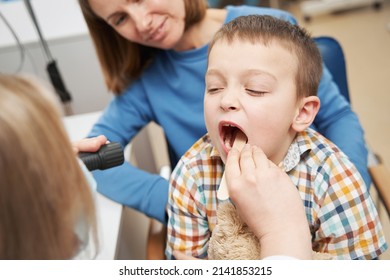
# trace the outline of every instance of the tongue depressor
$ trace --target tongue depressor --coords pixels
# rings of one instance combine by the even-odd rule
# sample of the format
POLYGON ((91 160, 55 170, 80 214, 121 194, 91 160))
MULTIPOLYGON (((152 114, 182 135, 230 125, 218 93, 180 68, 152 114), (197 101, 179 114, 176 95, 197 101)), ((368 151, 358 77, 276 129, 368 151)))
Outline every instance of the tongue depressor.
MULTIPOLYGON (((227 186, 226 182, 225 173, 224 173, 221 180, 221 183, 217 192, 217 198, 220 200, 225 200, 229 199, 229 195, 227 186)), ((247 139, 245 135, 240 131, 238 131, 235 138, 233 145, 233 147, 239 150, 240 153, 242 149, 243 149, 247 141, 247 139)))

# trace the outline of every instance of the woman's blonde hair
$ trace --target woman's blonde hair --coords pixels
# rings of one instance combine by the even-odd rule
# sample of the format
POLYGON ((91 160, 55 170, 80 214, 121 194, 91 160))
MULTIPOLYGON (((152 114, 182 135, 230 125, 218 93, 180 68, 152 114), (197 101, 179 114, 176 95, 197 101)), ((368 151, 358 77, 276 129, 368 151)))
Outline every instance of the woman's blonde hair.
MULTIPOLYGON (((79 0, 80 6, 91 36, 94 43, 97 54, 104 76, 106 85, 110 91, 118 95, 122 93, 125 89, 130 84, 141 75, 146 66, 150 63, 158 49, 144 46, 130 41, 124 38, 120 35, 101 18, 96 15, 91 8, 88 0, 79 0)), ((183 0, 185 5, 185 11, 186 15, 185 24, 185 29, 201 21, 205 17, 207 6, 207 1, 203 0, 183 0)))
POLYGON ((78 223, 85 221, 93 234, 96 243, 96 224, 93 198, 89 186, 77 160, 62 122, 59 111, 47 96, 50 92, 34 79, 20 76, 0 74, 0 217, 0 259, 70 259, 74 257, 83 245, 75 233, 75 229, 78 223))

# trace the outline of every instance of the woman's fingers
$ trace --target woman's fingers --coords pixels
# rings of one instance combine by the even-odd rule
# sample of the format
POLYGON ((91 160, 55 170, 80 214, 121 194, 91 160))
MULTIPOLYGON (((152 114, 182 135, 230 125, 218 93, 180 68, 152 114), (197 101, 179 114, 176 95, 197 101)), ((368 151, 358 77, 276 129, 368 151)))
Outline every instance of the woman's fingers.
POLYGON ((73 149, 75 153, 84 152, 95 152, 100 149, 101 146, 107 143, 108 143, 107 138, 103 135, 101 135, 96 137, 90 138, 86 138, 72 143, 73 149))
POLYGON ((267 168, 271 166, 272 162, 271 162, 260 148, 256 146, 252 146, 252 150, 253 160, 256 167, 256 169, 258 169, 267 168))
POLYGON ((200 260, 200 259, 190 256, 188 256, 183 253, 179 251, 175 251, 177 250, 173 251, 173 256, 174 256, 176 260, 200 260))
POLYGON ((225 167, 225 171, 226 180, 229 181, 229 179, 236 178, 240 176, 241 174, 239 163, 240 155, 240 153, 237 148, 232 148, 229 153, 227 159, 225 167), (227 169, 228 171, 227 173, 226 171, 227 169))
POLYGON ((247 175, 251 176, 254 175, 255 169, 255 164, 253 159, 252 150, 251 146, 248 144, 247 143, 241 152, 240 162, 240 166, 242 175, 247 175))

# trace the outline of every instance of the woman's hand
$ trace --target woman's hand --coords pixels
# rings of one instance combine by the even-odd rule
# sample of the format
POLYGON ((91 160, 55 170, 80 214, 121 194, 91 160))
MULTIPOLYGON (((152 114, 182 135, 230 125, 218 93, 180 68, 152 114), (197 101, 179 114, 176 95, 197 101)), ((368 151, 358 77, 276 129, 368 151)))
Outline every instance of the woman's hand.
POLYGON ((225 173, 226 179, 231 200, 233 201, 241 217, 253 231, 260 240, 262 251, 262 258, 273 255, 285 255, 303 259, 311 259, 311 238, 307 221, 302 201, 296 188, 291 181, 287 174, 266 157, 263 151, 258 147, 247 144, 241 152, 234 148, 229 152, 226 164, 225 173))
POLYGON ((95 152, 99 150, 101 146, 107 143, 108 143, 107 138, 103 135, 101 135, 96 137, 90 138, 86 138, 76 141, 72 143, 73 151, 77 154, 80 152, 95 152))
POLYGON ((176 260, 200 260, 200 259, 190 256, 186 255, 183 253, 179 251, 173 251, 173 253, 172 253, 176 260))

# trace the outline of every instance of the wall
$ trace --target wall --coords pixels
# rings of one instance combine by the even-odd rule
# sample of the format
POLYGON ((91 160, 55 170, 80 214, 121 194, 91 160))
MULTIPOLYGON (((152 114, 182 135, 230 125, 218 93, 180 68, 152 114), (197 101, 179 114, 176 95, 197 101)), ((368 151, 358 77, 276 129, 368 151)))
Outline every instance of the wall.
MULTIPOLYGON (((52 56, 56 62, 64 82, 73 99, 71 105, 75 114, 91 112, 101 110, 107 105, 112 95, 107 92, 93 45, 89 36, 87 28, 76 0, 32 0, 31 3, 43 35, 47 42, 52 56)), ((19 38, 25 50, 25 60, 20 72, 35 75, 49 82, 46 70, 47 60, 45 56, 36 30, 25 6, 24 1, 0 2, 0 11, 12 27, 19 38)), ((16 71, 21 61, 21 51, 6 24, 0 19, 0 72, 12 73, 16 71)))

